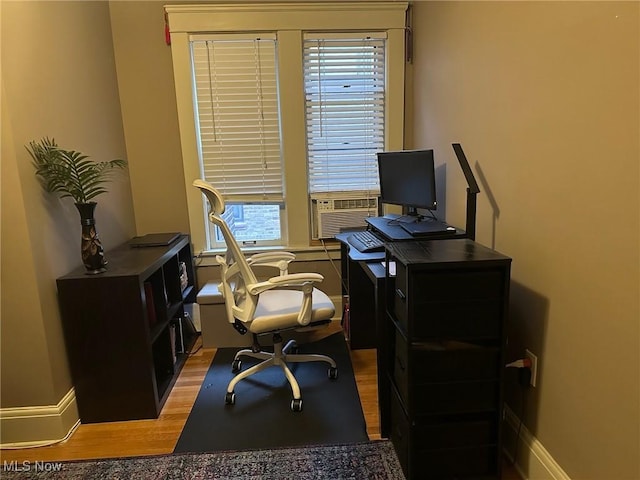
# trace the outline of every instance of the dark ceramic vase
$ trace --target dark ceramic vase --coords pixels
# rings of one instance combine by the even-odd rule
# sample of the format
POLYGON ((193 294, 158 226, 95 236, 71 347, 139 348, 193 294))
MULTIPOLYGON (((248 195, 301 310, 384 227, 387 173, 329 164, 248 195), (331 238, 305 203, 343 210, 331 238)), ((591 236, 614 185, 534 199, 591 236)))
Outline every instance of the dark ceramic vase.
POLYGON ((80 214, 82 230, 81 253, 83 263, 87 270, 86 274, 96 274, 105 272, 107 262, 104 256, 104 250, 102 246, 95 227, 94 211, 96 206, 96 202, 89 202, 87 203, 76 203, 75 205, 80 214))

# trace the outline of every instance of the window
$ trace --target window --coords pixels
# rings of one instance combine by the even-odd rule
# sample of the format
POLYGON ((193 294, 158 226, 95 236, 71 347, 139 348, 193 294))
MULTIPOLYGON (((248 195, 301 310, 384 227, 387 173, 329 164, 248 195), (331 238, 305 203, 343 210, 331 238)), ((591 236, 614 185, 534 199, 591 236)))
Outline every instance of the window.
POLYGON ((362 34, 304 35, 304 65, 309 183, 309 193, 344 191, 379 191, 376 153, 384 150, 385 106, 385 34, 362 34))
MULTIPOLYGON (((219 189, 231 206, 228 223, 238 241, 252 246, 284 243, 281 210, 284 206, 276 61, 277 44, 274 35, 229 35, 193 35, 190 41, 195 95, 194 104, 197 120, 198 151, 203 178, 219 189)), ((209 248, 224 247, 224 241, 218 229, 208 222, 207 236, 209 248)))
POLYGON ((337 189, 377 191, 375 151, 404 148, 404 59, 406 2, 302 2, 287 4, 269 2, 213 4, 179 4, 164 6, 168 18, 190 230, 195 253, 222 248, 209 226, 202 195, 191 185, 194 179, 203 177, 222 190, 233 218, 236 236, 249 245, 272 245, 297 251, 313 249, 311 192, 330 194, 337 189), (227 110, 221 101, 227 95, 249 103, 227 110), (336 67, 335 58, 347 54, 347 64, 336 67), (225 66, 222 49, 234 50, 225 66), (238 94, 241 78, 247 80, 243 95, 238 94), (350 91, 349 100, 336 94, 341 90, 350 91), (277 227, 277 234, 264 228, 266 224, 277 227), (335 68, 343 78, 334 78, 335 68), (236 138, 226 135, 236 130, 236 138), (245 117, 233 116, 242 111, 245 117))

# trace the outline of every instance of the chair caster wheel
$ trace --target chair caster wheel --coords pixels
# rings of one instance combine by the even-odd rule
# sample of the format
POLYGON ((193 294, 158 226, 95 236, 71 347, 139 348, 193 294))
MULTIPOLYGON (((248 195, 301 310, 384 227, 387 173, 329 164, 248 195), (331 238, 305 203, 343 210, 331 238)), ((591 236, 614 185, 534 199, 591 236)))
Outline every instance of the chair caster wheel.
POLYGON ((299 399, 293 399, 291 402, 291 410, 295 412, 301 412, 302 410, 302 400, 301 398, 299 399))
POLYGON ((337 379, 338 377, 338 371, 337 367, 330 367, 328 371, 328 377, 333 380, 337 379))
POLYGON ((233 392, 227 392, 225 396, 225 404, 228 405, 234 405, 235 403, 235 393, 233 392))
POLYGON ((235 359, 232 364, 232 373, 236 373, 240 371, 241 369, 242 363, 240 359, 235 359))

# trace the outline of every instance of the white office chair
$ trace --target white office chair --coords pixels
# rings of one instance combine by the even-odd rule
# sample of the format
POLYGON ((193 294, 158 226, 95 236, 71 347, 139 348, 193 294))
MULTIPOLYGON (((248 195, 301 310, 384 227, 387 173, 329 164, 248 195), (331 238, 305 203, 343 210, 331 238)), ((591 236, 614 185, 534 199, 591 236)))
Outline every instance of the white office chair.
POLYGON ((282 368, 292 390, 291 410, 302 411, 302 400, 299 384, 286 363, 320 361, 329 363, 328 377, 336 380, 338 373, 335 361, 328 356, 311 354, 297 354, 297 345, 292 339, 283 347, 280 331, 317 328, 329 324, 335 312, 335 306, 326 294, 313 286, 323 281, 323 276, 316 273, 306 273, 288 274, 288 265, 296 257, 290 252, 261 253, 245 258, 231 231, 222 216, 225 210, 225 203, 220 193, 209 183, 199 179, 192 182, 206 197, 210 206, 209 218, 222 232, 227 248, 226 254, 215 256, 221 268, 221 281, 219 289, 224 297, 228 321, 242 334, 249 332, 253 334, 253 347, 236 353, 232 366, 232 372, 240 372, 228 384, 225 400, 226 404, 235 404, 235 385, 241 380, 268 367, 276 365, 282 368), (258 281, 252 267, 260 265, 278 268, 280 274, 265 281, 258 281), (273 338, 273 352, 263 351, 258 343, 258 335, 271 334, 273 338), (240 373, 241 356, 251 357, 263 361, 240 373))

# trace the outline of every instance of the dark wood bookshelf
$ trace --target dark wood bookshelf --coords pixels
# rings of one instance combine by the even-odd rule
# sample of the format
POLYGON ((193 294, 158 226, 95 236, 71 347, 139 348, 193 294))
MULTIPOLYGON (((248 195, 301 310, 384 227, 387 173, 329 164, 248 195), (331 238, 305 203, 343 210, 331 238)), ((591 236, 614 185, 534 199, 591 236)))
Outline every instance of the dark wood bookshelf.
POLYGON ((105 253, 108 263, 106 272, 95 275, 87 275, 83 266, 57 279, 59 302, 66 346, 78 407, 82 423, 88 423, 157 418, 198 334, 185 311, 187 305, 195 302, 196 290, 192 251, 189 236, 182 235, 169 245, 134 248, 127 243, 105 253), (185 263, 187 283, 184 289, 180 279, 180 263, 185 263))

